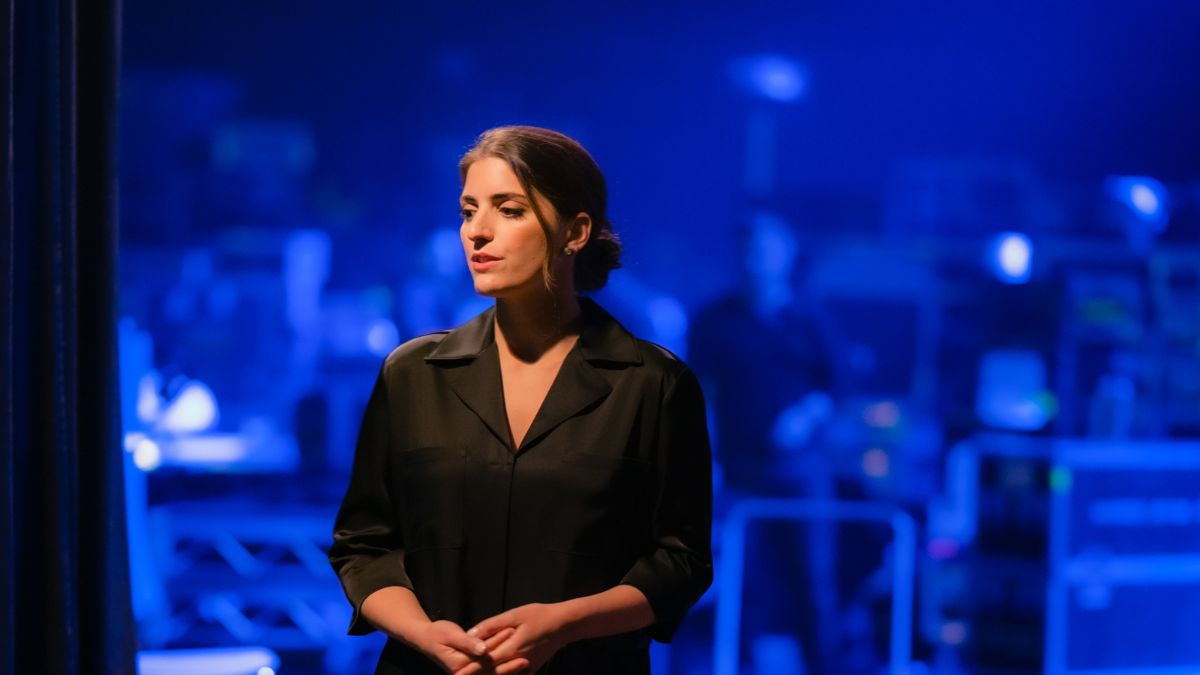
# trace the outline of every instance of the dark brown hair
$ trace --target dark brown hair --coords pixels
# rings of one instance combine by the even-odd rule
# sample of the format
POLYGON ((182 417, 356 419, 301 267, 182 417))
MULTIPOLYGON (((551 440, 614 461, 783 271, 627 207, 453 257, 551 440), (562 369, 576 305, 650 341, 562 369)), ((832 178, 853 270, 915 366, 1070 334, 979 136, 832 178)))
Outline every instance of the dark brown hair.
MULTIPOLYGON (((485 131, 459 162, 460 179, 464 182, 471 163, 486 157, 496 157, 506 161, 529 196, 532 208, 549 242, 553 239, 550 224, 534 199, 534 192, 539 193, 547 199, 561 218, 569 218, 580 212, 586 212, 591 218, 592 226, 588 242, 576 255, 574 279, 576 291, 596 291, 606 284, 610 271, 620 266, 621 245, 606 215, 607 188, 605 178, 596 162, 583 146, 573 139, 553 130, 530 126, 502 126, 485 131)), ((547 287, 553 286, 548 267, 552 256, 562 253, 553 246, 547 246, 547 257, 543 262, 543 273, 547 287)))

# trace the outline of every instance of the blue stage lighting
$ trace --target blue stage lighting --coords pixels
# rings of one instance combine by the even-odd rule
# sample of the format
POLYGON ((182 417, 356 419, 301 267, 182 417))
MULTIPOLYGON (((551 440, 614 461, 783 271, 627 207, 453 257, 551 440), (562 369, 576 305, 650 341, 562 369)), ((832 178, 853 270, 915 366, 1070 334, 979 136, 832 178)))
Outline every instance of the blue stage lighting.
POLYGON ((738 59, 732 63, 731 72, 735 80, 753 94, 769 100, 781 102, 793 102, 803 97, 807 89, 809 78, 807 70, 795 60, 785 56, 772 54, 762 54, 738 59))
POLYGON ((152 440, 148 438, 142 438, 133 450, 133 459, 136 466, 143 471, 149 472, 158 468, 162 462, 162 452, 160 447, 152 440))
POLYGON ((1144 183, 1138 183, 1131 188, 1130 195, 1131 202, 1136 210, 1148 216, 1155 216, 1161 209, 1161 203, 1159 197, 1151 187, 1144 183))
POLYGON ((999 235, 993 240, 989 263, 996 277, 1003 282, 1013 284, 1026 283, 1031 277, 1033 248, 1031 241, 1026 235, 1019 233, 1007 232, 999 235))
POLYGON ((996 349, 986 352, 980 361, 975 399, 975 409, 979 420, 992 428, 1009 430, 1034 431, 1042 428, 1057 414, 1057 402, 1048 388, 1048 374, 1044 358, 1035 351, 1023 349, 996 349))
POLYGON ((1168 215, 1168 194, 1164 185, 1156 179, 1143 176, 1112 176, 1105 181, 1105 190, 1112 199, 1124 205, 1141 221, 1155 231, 1160 231, 1166 226, 1168 215))
POLYGON ((399 335, 397 326, 389 319, 381 318, 374 321, 370 326, 367 336, 368 347, 372 353, 378 356, 386 356, 399 342, 399 335))
POLYGON ((135 466, 145 472, 149 472, 158 468, 162 462, 162 450, 158 444, 141 432, 130 432, 125 434, 124 441, 125 451, 132 455, 132 459, 135 466))
POLYGON ((176 433, 199 432, 210 429, 218 423, 219 411, 215 395, 209 387, 200 381, 192 380, 186 384, 167 406, 158 422, 159 428, 176 433))
POLYGON ((169 650, 145 650, 138 653, 138 670, 141 675, 233 675, 273 675, 280 664, 280 657, 269 648, 253 646, 237 646, 235 647, 175 649, 169 650))

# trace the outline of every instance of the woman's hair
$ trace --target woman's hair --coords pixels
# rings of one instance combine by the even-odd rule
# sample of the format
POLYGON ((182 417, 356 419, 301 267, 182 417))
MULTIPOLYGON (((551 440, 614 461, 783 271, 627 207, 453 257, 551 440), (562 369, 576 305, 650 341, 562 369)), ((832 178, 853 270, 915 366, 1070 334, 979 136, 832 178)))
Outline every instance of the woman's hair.
MULTIPOLYGON (((595 161, 583 146, 573 139, 553 130, 530 126, 502 126, 485 131, 459 162, 460 178, 464 183, 470 164, 487 157, 495 157, 506 161, 529 196, 532 208, 549 242, 553 239, 551 227, 534 198, 534 192, 540 193, 549 201, 561 218, 568 218, 585 211, 591 218, 592 226, 588 242, 576 254, 574 278, 576 291, 596 291, 606 284, 610 271, 620 266, 621 245, 606 215, 607 192, 605 178, 595 161)), ((549 267, 551 257, 561 252, 550 244, 543 265, 543 275, 548 288, 554 286, 549 267)))

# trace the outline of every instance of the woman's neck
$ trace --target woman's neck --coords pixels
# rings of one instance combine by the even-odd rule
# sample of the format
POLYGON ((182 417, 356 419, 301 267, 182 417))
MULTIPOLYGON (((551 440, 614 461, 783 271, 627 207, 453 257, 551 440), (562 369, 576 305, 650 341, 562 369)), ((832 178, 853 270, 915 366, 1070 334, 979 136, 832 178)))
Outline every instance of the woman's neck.
POLYGON ((517 299, 497 299, 495 317, 496 340, 501 348, 505 348, 520 360, 528 362, 535 361, 566 338, 579 335, 582 324, 581 308, 573 290, 555 293, 539 293, 517 299))

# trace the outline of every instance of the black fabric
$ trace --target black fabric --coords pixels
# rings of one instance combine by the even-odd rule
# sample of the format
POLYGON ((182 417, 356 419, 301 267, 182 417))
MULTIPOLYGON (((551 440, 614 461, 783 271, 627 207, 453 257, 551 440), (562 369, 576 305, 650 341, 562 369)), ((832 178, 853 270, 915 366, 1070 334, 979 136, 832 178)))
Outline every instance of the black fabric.
MULTIPOLYGON (((377 589, 392 585, 410 588, 432 619, 448 619, 465 628, 508 609, 531 603, 553 603, 600 592, 624 583, 646 594, 657 622, 646 630, 568 645, 547 664, 544 673, 647 673, 649 638, 669 642, 688 610, 711 584, 711 454, 700 385, 686 365, 661 347, 636 339, 592 300, 581 297, 585 327, 560 370, 519 449, 511 449, 491 308, 455 331, 430 334, 402 344, 385 361, 365 413, 349 487, 336 520, 330 560, 355 611, 349 633, 363 634, 374 628, 359 615, 363 600, 377 589)), ((381 657, 379 673, 436 672, 429 661, 392 639, 381 657)))
POLYGON ((119 0, 6 0, 0 10, 4 74, 2 87, 5 143, 0 204, 3 238, 0 247, 0 489, 0 571, 3 614, 0 618, 0 673, 134 673, 135 650, 125 529, 116 346, 116 253, 115 154, 119 0))

